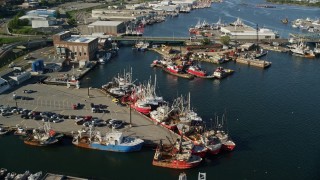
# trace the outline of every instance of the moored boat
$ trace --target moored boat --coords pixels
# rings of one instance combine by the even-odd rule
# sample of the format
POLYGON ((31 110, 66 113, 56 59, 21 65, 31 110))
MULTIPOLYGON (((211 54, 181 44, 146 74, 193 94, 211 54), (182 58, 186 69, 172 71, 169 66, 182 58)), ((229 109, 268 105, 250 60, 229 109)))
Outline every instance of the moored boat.
POLYGON ((99 58, 99 62, 100 64, 104 64, 105 62, 109 61, 112 55, 112 53, 108 52, 106 52, 103 56, 99 58))
POLYGON ((192 65, 191 67, 190 65, 187 71, 188 73, 194 75, 198 77, 205 77, 207 75, 206 71, 205 71, 198 66, 196 65, 192 65))
POLYGON ((0 127, 0 135, 5 135, 9 133, 11 131, 7 128, 0 127))
POLYGON ((27 131, 22 127, 18 125, 16 126, 17 128, 15 132, 14 130, 14 135, 21 136, 26 136, 27 135, 27 131))
POLYGON ((163 142, 160 142, 160 143, 156 150, 152 163, 155 166, 170 168, 177 169, 188 169, 193 168, 197 166, 201 163, 202 159, 201 157, 194 155, 193 155, 189 152, 185 152, 181 149, 182 147, 180 146, 180 149, 176 150, 174 147, 170 146, 166 146, 161 143, 163 142))
POLYGON ((122 132, 114 132, 106 133, 106 135, 105 136, 101 136, 100 132, 96 131, 92 131, 92 127, 90 126, 89 132, 85 132, 79 131, 78 134, 74 136, 72 143, 77 146, 79 147, 93 149, 108 151, 121 152, 127 152, 140 151, 144 142, 143 140, 138 138, 126 136, 125 135, 124 137, 122 132))
POLYGON ((228 75, 233 73, 234 71, 230 69, 224 69, 223 67, 220 67, 216 68, 216 69, 213 74, 213 76, 217 78, 217 79, 221 79, 227 77, 228 75))
POLYGON ((147 115, 149 114, 151 110, 151 106, 144 101, 143 101, 139 99, 140 100, 138 100, 133 104, 130 105, 131 107, 132 108, 139 112, 144 114, 147 115))
POLYGON ((48 122, 44 124, 43 128, 35 129, 33 130, 31 134, 27 136, 24 140, 24 143, 29 145, 38 146, 47 146, 55 144, 59 142, 59 140, 63 135, 57 133, 52 129, 51 128, 49 122, 48 122))

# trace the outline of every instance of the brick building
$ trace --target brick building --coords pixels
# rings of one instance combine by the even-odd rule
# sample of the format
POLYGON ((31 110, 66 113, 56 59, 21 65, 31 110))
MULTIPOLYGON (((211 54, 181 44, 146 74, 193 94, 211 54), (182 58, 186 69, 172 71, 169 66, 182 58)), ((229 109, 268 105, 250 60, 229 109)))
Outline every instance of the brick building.
POLYGON ((53 42, 56 54, 61 58, 78 61, 83 60, 91 60, 95 58, 95 54, 98 49, 98 38, 89 37, 75 36, 71 36, 71 34, 69 31, 65 31, 57 34, 53 35, 53 42))

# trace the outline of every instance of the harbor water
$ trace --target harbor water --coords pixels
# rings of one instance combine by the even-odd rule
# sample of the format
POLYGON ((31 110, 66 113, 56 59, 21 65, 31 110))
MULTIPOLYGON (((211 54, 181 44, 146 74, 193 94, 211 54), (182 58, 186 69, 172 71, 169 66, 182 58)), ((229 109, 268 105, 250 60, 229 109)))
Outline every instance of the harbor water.
MULTIPOLYGON (((23 172, 28 169, 32 172, 41 171, 98 179, 115 180, 135 179, 172 180, 178 179, 180 173, 185 172, 190 180, 197 179, 198 172, 206 172, 208 179, 320 179, 320 145, 319 141, 320 117, 319 107, 320 97, 320 82, 319 75, 320 59, 309 59, 294 57, 287 53, 269 52, 265 58, 273 63, 271 67, 264 70, 230 62, 221 66, 235 70, 234 74, 222 80, 197 79, 189 80, 173 76, 155 68, 150 68, 150 64, 155 59, 159 59, 160 55, 152 51, 142 52, 133 51, 130 47, 121 47, 118 55, 106 64, 98 66, 88 74, 89 79, 85 78, 83 84, 98 88, 113 78, 116 74, 132 68, 133 78, 140 82, 145 82, 151 78, 157 77, 157 93, 170 102, 179 95, 186 95, 191 92, 191 106, 206 122, 206 126, 210 127, 215 114, 220 115, 226 111, 228 118, 228 128, 231 136, 237 145, 234 151, 206 158, 199 167, 183 171, 156 167, 152 165, 154 150, 150 149, 144 149, 140 152, 130 153, 115 153, 84 149, 75 147, 67 140, 61 145, 54 147, 32 147, 25 145, 18 137, 10 136, 0 137, 0 147, 2 156, 0 160, 0 167, 5 167, 12 171, 23 172)), ((279 5, 275 8, 257 8, 252 4, 265 3, 261 1, 246 1, 247 5, 240 5, 244 1, 229 0, 219 4, 213 4, 211 8, 195 10, 188 14, 181 14, 176 18, 169 19, 162 23, 147 27, 145 31, 146 35, 159 36, 186 36, 188 32, 188 27, 195 24, 199 19, 214 23, 220 17, 226 22, 235 21, 237 17, 243 18, 244 22, 249 25, 259 24, 276 30, 285 37, 290 32, 299 32, 279 22, 283 18, 293 19, 319 16, 320 9, 294 6, 279 5)), ((202 62, 201 66, 209 72, 213 72, 218 65, 202 62)))

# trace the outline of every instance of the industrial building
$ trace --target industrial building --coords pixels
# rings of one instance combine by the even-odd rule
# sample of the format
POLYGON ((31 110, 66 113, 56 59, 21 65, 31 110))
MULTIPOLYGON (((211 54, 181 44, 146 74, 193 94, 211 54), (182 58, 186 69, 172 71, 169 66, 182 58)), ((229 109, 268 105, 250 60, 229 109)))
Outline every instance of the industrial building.
POLYGON ((93 10, 92 11, 92 18, 100 19, 103 20, 122 21, 142 20, 142 19, 147 17, 149 14, 150 13, 145 13, 140 10, 118 10, 100 9, 95 9, 93 10))
POLYGON ((236 21, 227 26, 222 26, 220 30, 222 34, 222 35, 226 35, 230 37, 232 39, 257 39, 257 38, 261 40, 266 39, 275 39, 276 37, 276 35, 272 30, 264 28, 258 28, 258 30, 249 26, 246 25, 238 18, 236 21))
POLYGON ((69 31, 65 31, 59 33, 55 35, 53 35, 53 40, 55 51, 58 56, 58 57, 70 60, 78 61, 83 60, 91 60, 95 58, 95 54, 98 49, 98 38, 91 37, 75 36, 71 36, 71 34, 69 31))
POLYGON ((88 32, 89 34, 96 33, 102 33, 107 34, 116 35, 119 33, 124 33, 126 29, 126 27, 123 21, 97 21, 88 25, 88 32))

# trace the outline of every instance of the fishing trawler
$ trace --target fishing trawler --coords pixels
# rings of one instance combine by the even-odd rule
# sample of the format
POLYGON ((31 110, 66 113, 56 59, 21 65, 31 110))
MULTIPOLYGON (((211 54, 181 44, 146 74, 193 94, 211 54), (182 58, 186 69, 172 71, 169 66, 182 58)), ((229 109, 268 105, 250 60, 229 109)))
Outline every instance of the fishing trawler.
POLYGON ((138 138, 126 136, 124 136, 122 132, 107 132, 104 137, 101 135, 99 131, 94 131, 92 125, 89 126, 89 131, 84 132, 82 131, 78 131, 78 134, 75 135, 72 142, 74 145, 79 147, 93 149, 108 151, 121 152, 127 152, 140 151, 144 142, 143 140, 138 138))
POLYGON ((177 149, 172 145, 163 145, 161 140, 160 143, 157 148, 153 159, 152 164, 155 166, 170 168, 177 169, 189 169, 197 166, 201 163, 202 159, 201 157, 194 155, 190 154, 192 153, 188 151, 183 151, 181 143, 179 149, 177 149))
POLYGON ((24 139, 24 143, 29 145, 38 146, 47 146, 52 145, 58 143, 60 139, 63 135, 61 134, 56 133, 52 128, 51 130, 50 124, 51 123, 48 122, 44 123, 43 127, 42 127, 38 129, 33 129, 32 133, 24 139))

